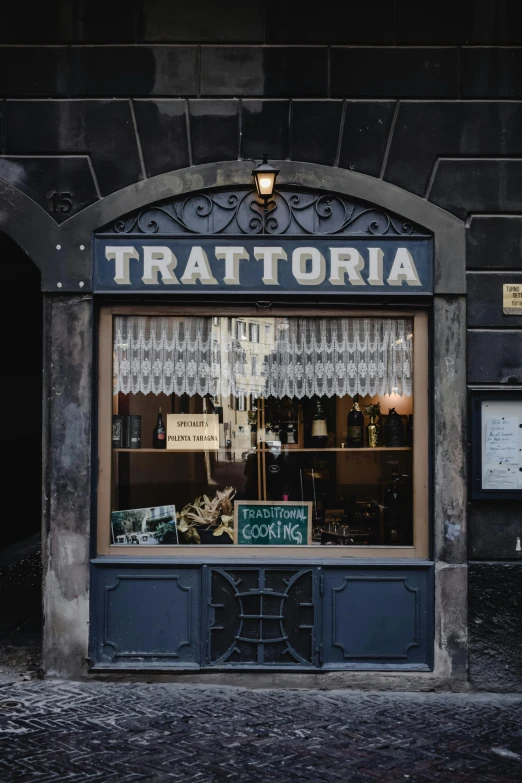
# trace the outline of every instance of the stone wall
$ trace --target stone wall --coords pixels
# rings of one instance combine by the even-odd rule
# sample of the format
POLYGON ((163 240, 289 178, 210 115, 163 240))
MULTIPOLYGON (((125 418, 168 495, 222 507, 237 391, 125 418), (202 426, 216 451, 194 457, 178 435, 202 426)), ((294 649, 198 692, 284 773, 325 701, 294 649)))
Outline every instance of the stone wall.
MULTIPOLYGON (((153 0, 107 1, 5 2, 0 33, 0 178, 16 187, 60 223, 119 189, 165 172, 199 164, 261 157, 316 163, 367 174, 414 193, 467 221, 467 288, 468 384, 522 383, 522 318, 502 315, 502 281, 519 282, 522 237, 522 145, 522 41, 517 0, 495 0, 425 3, 402 0, 328 6, 307 11, 301 2, 283 2, 274 7, 262 2, 194 0, 190 3, 153 0)), ((498 680, 493 670, 509 654, 508 629, 514 629, 521 609, 505 586, 506 573, 516 582, 522 580, 522 562, 516 562, 515 541, 522 533, 522 518, 514 502, 473 501, 469 506, 469 535, 471 568, 471 626, 470 671, 475 687, 492 687, 498 680), (492 633, 500 616, 505 630, 492 633), (480 602, 477 595, 487 588, 488 601, 480 602)), ((502 686, 522 687, 521 671, 509 661, 501 676, 502 686)))

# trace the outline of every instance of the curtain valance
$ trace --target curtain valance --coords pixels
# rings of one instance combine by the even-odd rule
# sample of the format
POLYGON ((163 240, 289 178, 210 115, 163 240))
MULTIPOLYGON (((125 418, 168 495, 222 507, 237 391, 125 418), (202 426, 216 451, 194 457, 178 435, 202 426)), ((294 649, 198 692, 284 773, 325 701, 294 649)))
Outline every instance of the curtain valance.
POLYGON ((410 395, 412 391, 412 320, 396 318, 242 318, 116 316, 114 332, 114 393, 229 395, 238 397, 243 395, 284 397, 366 395, 387 394, 410 395))

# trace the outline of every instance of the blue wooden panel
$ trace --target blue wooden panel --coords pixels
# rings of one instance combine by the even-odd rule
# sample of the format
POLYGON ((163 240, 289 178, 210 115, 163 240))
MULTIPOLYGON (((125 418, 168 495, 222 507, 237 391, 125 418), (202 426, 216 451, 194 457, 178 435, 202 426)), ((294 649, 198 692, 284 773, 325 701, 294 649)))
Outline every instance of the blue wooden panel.
POLYGON ((433 566, 428 563, 358 563, 286 564, 278 562, 252 565, 228 563, 202 565, 196 564, 125 562, 94 562, 92 570, 92 633, 91 656, 95 667, 117 669, 214 668, 335 669, 429 670, 432 662, 433 634, 433 566))
POLYGON ((360 669, 389 668, 429 668, 431 662, 432 590, 432 571, 430 567, 409 567, 405 565, 387 567, 377 566, 323 569, 323 665, 327 668, 356 668, 360 669))
POLYGON ((92 652, 96 662, 125 665, 142 663, 143 668, 156 668, 160 666, 177 666, 185 668, 199 666, 200 580, 200 571, 196 568, 169 568, 131 567, 119 566, 94 567, 92 573, 92 584, 96 631, 92 652))

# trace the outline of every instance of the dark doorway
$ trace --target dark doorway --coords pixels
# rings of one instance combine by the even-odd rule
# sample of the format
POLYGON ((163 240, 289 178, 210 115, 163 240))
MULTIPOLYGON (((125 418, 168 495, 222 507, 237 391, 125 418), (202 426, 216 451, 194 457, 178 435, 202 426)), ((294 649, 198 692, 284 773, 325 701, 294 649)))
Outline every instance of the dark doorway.
POLYGON ((27 650, 38 646, 41 629, 41 507, 42 461, 42 300, 39 269, 10 238, 0 232, 0 290, 2 294, 0 311, 1 359, 0 365, 1 401, 0 446, 2 453, 2 513, 0 517, 0 662, 13 657, 15 663, 27 664, 27 650))

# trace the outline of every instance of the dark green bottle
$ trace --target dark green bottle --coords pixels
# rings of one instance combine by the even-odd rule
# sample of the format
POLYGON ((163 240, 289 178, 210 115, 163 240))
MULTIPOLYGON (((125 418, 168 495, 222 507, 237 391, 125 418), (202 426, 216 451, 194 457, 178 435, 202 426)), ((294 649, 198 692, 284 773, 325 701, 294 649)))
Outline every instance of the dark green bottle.
POLYGON ((364 416, 359 407, 359 395, 355 393, 354 397, 353 406, 347 417, 347 448, 361 448, 364 444, 364 416))

